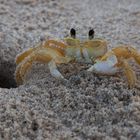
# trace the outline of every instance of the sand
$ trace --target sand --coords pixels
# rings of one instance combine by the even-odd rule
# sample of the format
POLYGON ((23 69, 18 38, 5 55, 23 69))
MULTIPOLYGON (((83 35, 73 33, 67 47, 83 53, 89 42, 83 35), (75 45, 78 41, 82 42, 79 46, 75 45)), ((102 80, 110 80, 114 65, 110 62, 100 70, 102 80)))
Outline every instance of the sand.
MULTIPOLYGON (((132 89, 128 89, 127 81, 125 75, 121 73, 117 77, 107 76, 103 76, 92 73, 86 71, 89 66, 90 65, 74 63, 65 65, 60 65, 59 69, 68 80, 68 82, 59 81, 51 76, 47 66, 44 64, 34 63, 31 71, 26 75, 26 79, 23 85, 17 87, 14 78, 14 72, 16 67, 15 62, 15 56, 24 50, 33 46, 42 40, 49 38, 60 39, 60 40, 69 35, 69 31, 73 26, 77 31, 77 36, 87 36, 88 31, 91 27, 95 29, 95 36, 105 38, 108 42, 108 49, 110 49, 121 43, 130 44, 139 49, 140 41, 140 0, 91 0, 46 0, 0 0, 0 88, 0 139, 3 140, 111 140, 140 140, 140 88, 136 87, 132 89)), ((140 67, 132 61, 131 63, 139 81, 140 81, 140 67)))

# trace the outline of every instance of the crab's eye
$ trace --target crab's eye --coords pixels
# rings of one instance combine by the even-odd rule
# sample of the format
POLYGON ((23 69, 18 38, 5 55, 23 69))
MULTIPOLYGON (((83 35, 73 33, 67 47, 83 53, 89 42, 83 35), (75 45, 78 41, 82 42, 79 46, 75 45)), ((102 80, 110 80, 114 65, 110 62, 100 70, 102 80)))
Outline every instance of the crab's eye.
POLYGON ((94 32, 95 34, 94 29, 90 29, 88 34, 89 38, 89 39, 93 39, 94 37, 94 32))
POLYGON ((70 31, 70 34, 72 38, 76 38, 76 31, 73 27, 70 31))

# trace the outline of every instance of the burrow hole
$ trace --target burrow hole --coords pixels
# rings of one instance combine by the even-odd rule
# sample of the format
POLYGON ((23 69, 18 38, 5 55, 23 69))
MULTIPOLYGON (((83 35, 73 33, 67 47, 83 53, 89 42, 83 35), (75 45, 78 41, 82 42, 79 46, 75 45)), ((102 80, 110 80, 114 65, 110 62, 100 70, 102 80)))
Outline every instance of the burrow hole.
POLYGON ((14 74, 16 66, 14 63, 0 60, 1 61, 0 64, 0 87, 3 88, 8 88, 8 89, 12 88, 16 88, 17 87, 16 82, 14 76, 14 74))

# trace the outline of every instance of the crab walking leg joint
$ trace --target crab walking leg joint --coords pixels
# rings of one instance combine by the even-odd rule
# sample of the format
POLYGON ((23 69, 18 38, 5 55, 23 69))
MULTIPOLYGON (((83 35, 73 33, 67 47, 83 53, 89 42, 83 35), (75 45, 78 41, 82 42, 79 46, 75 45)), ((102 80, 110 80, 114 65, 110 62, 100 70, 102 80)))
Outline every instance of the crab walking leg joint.
POLYGON ((17 55, 16 60, 15 60, 17 65, 15 75, 16 80, 18 85, 23 84, 25 80, 25 76, 27 72, 31 69, 33 63, 37 61, 38 62, 47 64, 50 70, 51 75, 56 78, 66 80, 62 74, 58 71, 57 66, 58 65, 65 63, 65 64, 73 62, 81 63, 94 64, 87 70, 91 72, 101 73, 109 75, 110 74, 114 74, 123 70, 127 78, 129 87, 132 88, 136 85, 136 81, 137 81, 135 72, 132 69, 128 62, 129 59, 132 58, 139 64, 140 64, 140 53, 138 53, 138 50, 130 46, 122 45, 116 47, 111 50, 107 51, 107 41, 101 38, 94 38, 94 31, 93 29, 89 30, 88 34, 88 38, 85 40, 81 40, 76 38, 76 30, 72 28, 70 31, 70 37, 64 38, 64 40, 63 41, 51 40, 45 40, 45 41, 38 44, 34 47, 30 48, 22 53, 17 55))

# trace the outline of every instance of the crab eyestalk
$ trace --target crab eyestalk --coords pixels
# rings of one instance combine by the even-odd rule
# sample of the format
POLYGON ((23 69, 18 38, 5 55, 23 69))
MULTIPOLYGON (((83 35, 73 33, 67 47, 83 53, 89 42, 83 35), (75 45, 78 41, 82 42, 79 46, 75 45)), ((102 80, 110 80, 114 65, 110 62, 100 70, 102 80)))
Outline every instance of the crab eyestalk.
POLYGON ((95 34, 94 29, 90 29, 88 34, 89 40, 93 39, 94 37, 94 32, 95 34))
POLYGON ((75 39, 76 37, 76 31, 73 27, 70 31, 70 33, 71 37, 75 39))

